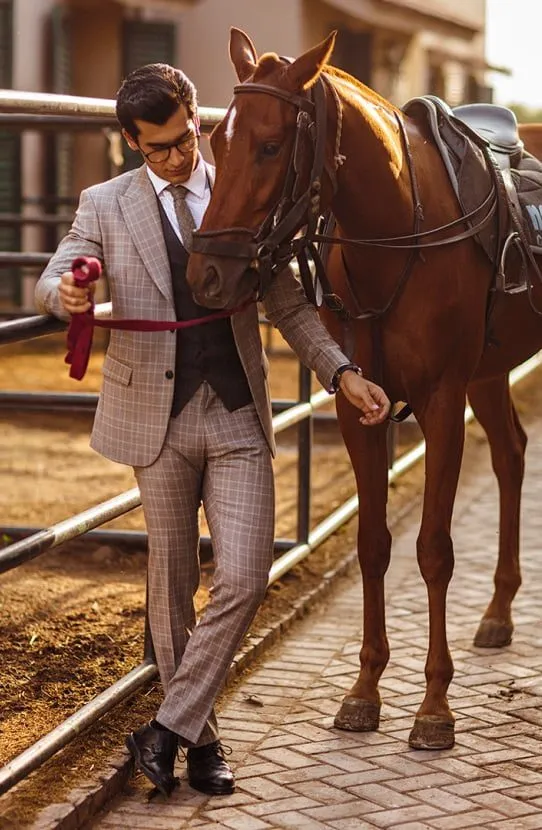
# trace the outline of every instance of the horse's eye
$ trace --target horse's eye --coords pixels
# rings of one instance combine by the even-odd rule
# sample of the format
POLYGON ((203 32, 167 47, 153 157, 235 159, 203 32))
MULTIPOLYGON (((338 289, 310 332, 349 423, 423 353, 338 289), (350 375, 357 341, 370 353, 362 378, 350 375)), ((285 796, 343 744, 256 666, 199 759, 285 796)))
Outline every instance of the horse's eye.
POLYGON ((269 142, 264 144, 262 148, 262 155, 266 157, 275 157, 279 152, 281 146, 277 143, 273 143, 269 142))

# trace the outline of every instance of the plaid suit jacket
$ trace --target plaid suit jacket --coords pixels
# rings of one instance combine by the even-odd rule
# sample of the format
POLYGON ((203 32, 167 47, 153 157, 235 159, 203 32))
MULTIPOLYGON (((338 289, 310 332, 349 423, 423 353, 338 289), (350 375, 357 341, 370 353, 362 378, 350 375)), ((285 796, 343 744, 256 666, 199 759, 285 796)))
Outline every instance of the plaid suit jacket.
MULTIPOLYGON (((70 270, 73 259, 78 256, 95 256, 102 262, 109 285, 114 317, 175 321, 175 312, 170 269, 155 193, 144 166, 83 191, 72 227, 61 243, 37 283, 35 297, 38 310, 66 319, 67 315, 60 303, 58 288, 61 274, 70 270)), ((160 453, 165 437, 173 398, 176 339, 174 331, 134 332, 112 331, 103 366, 103 382, 91 438, 91 447, 112 460, 137 467, 150 465, 160 453)), ((328 389, 336 367, 348 360, 323 326, 292 273, 287 269, 275 279, 266 299, 265 308, 271 323, 278 328, 304 364, 314 370, 323 386, 328 389)), ((232 317, 233 333, 262 427, 271 451, 275 451, 267 377, 268 362, 262 347, 256 304, 232 317)), ((214 178, 214 168, 208 166, 209 175, 214 178)))

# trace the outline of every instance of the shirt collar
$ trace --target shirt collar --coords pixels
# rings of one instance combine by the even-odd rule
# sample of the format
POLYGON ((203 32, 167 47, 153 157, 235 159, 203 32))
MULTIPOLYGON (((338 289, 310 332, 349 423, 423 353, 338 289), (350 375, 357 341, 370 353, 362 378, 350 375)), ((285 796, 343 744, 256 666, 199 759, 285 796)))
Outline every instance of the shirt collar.
MULTIPOLYGON (((205 195, 207 186, 207 176, 205 167, 201 153, 198 158, 198 162, 196 166, 188 180, 182 183, 184 187, 197 197, 203 199, 205 195)), ((147 165, 146 167, 147 173, 157 195, 160 196, 162 193, 171 183, 160 177, 147 165)))

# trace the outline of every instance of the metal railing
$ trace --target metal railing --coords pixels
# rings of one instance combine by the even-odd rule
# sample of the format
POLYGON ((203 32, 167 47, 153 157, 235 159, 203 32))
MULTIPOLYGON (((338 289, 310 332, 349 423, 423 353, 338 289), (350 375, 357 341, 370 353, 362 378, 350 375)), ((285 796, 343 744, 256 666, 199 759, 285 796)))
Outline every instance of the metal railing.
MULTIPOLYGON (((311 395, 311 372, 300 366, 298 401, 282 402, 283 411, 273 417, 275 435, 296 425, 298 432, 298 510, 296 539, 275 541, 275 554, 279 553, 270 575, 270 585, 289 569, 281 555, 286 550, 290 562, 301 561, 318 544, 330 535, 345 520, 338 511, 316 528, 311 529, 310 510, 310 479, 313 413, 330 400, 326 391, 311 395)), ((6 791, 49 758, 81 731, 155 676, 157 672, 153 659, 150 637, 146 636, 144 659, 142 663, 0 770, 0 794, 6 791)), ((114 124, 114 102, 67 96, 38 95, 0 91, 0 128, 26 129, 84 129, 109 127, 114 124)), ((0 573, 10 570, 67 541, 83 536, 111 519, 121 516, 141 505, 138 487, 128 491, 47 528, 40 530, 0 550, 0 573)), ((35 315, 0 323, 0 344, 16 343, 57 333, 67 329, 67 323, 48 316, 35 315)), ((31 252, 0 252, 0 266, 25 265, 44 266, 52 254, 31 252)), ((220 120, 225 112, 212 108, 199 108, 203 130, 209 130, 220 120)), ((96 316, 110 316, 110 303, 96 307, 96 316)), ((9 216, 3 218, 7 224, 14 218, 9 216)), ((211 544, 209 539, 203 539, 203 546, 211 544)), ((55 395, 56 403, 62 395, 55 395)))
MULTIPOLYGON (((340 508, 314 529, 310 529, 310 474, 312 438, 311 419, 315 411, 329 402, 329 394, 323 390, 311 395, 311 373, 302 366, 300 372, 300 401, 272 419, 275 435, 297 424, 299 431, 298 476, 298 532, 296 541, 283 540, 279 547, 286 550, 272 565, 269 580, 270 585, 306 557, 354 513, 356 509, 351 502, 346 512, 340 508)), ((156 676, 157 668, 153 660, 151 638, 147 637, 143 662, 10 762, 0 772, 0 795, 5 792, 41 765, 89 725, 156 676)), ((138 487, 119 495, 0 550, 0 573, 10 570, 65 542, 75 539, 107 521, 125 514, 141 504, 138 487)), ((32 339, 36 330, 42 336, 67 326, 64 322, 38 316, 14 334, 15 321, 0 324, 0 343, 32 339)), ((104 317, 104 308, 97 307, 98 313, 104 317)))

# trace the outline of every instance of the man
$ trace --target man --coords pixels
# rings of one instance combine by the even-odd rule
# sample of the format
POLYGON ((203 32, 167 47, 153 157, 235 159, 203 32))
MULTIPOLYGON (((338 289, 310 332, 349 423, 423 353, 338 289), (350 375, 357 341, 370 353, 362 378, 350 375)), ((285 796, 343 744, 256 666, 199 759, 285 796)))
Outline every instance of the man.
MULTIPOLYGON (((103 366, 104 379, 90 445, 112 460, 132 466, 139 486, 149 538, 148 585, 149 622, 165 698, 154 720, 131 733, 126 744, 142 771, 162 793, 169 794, 175 785, 173 770, 177 746, 187 747, 188 783, 207 794, 233 793, 234 777, 223 756, 213 706, 235 653, 265 593, 273 554, 274 498, 271 458, 274 448, 267 380, 267 363, 260 337, 255 304, 231 317, 184 329, 150 333, 113 331, 103 366), (212 598, 197 627, 192 598, 198 586, 198 509, 203 502, 209 525, 216 564, 212 598)), ((136 69, 123 83, 117 95, 117 115, 125 140, 145 161, 140 168, 83 191, 73 225, 36 285, 36 301, 40 310, 61 316, 83 313, 90 308, 90 289, 75 285, 70 265, 76 256, 96 256, 103 264, 108 277, 114 317, 174 321, 207 316, 210 312, 195 304, 185 278, 192 229, 199 226, 210 197, 214 170, 202 160, 198 147, 199 130, 195 87, 182 72, 160 63, 136 69)), ((266 312, 304 362, 314 370, 325 387, 342 393, 362 411, 361 422, 370 426, 386 419, 390 405, 383 391, 360 375, 325 330, 289 269, 275 280, 266 300, 266 312)))

